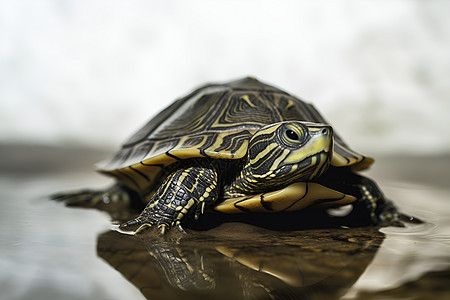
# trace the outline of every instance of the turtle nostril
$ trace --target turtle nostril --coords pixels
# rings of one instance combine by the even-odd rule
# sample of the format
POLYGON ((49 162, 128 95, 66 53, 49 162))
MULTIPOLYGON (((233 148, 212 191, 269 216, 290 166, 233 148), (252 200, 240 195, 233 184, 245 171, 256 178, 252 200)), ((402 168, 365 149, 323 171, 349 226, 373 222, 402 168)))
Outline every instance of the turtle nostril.
POLYGON ((323 135, 327 135, 329 132, 330 131, 326 128, 325 128, 321 130, 321 132, 323 135))

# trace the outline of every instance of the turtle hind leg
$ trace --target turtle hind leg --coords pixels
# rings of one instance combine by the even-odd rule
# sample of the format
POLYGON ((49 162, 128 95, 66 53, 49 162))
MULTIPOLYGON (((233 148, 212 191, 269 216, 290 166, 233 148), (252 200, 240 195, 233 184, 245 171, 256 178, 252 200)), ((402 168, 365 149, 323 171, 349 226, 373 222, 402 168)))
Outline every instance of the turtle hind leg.
POLYGON ((177 226, 183 232, 181 225, 186 216, 196 219, 218 198, 218 179, 217 170, 210 164, 206 162, 198 160, 194 164, 181 166, 167 177, 151 198, 146 207, 138 217, 122 224, 120 228, 124 230, 135 230, 136 233, 151 227, 157 227, 163 234, 173 226, 177 226))
POLYGON ((54 194, 50 196, 50 199, 60 202, 62 202, 67 206, 74 207, 95 208, 104 211, 111 212, 117 209, 128 208, 134 208, 142 202, 139 195, 122 184, 117 183, 104 190, 91 190, 89 189, 71 192, 66 192, 54 194))

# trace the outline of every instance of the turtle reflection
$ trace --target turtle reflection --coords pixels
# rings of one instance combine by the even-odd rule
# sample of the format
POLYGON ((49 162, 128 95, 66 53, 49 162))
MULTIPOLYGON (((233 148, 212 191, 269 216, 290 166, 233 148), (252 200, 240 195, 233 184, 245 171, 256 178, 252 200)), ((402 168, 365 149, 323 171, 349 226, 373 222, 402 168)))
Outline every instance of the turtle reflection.
POLYGON ((114 231, 106 232, 98 237, 98 255, 120 272, 141 291, 146 298, 157 299, 286 299, 336 299, 343 295, 356 281, 372 260, 385 236, 374 228, 344 229, 323 229, 283 232, 276 232, 240 223, 227 223, 206 232, 193 232, 189 235, 162 237, 150 233, 137 236, 124 235, 114 231))

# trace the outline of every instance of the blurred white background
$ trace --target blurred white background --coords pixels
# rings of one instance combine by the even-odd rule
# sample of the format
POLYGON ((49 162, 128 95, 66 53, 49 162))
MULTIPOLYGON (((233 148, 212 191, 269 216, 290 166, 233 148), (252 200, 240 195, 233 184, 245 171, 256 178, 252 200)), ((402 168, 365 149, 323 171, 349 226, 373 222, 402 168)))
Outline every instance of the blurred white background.
POLYGON ((97 147, 118 148, 119 144, 160 110, 177 98, 206 82, 225 81, 251 75, 314 103, 355 149, 370 154, 384 153, 439 154, 450 152, 450 100, 450 1, 444 1, 241 1, 118 1, 109 0, 87 1, 31 0, 27 1, 0 1, 0 143, 80 144, 97 147))

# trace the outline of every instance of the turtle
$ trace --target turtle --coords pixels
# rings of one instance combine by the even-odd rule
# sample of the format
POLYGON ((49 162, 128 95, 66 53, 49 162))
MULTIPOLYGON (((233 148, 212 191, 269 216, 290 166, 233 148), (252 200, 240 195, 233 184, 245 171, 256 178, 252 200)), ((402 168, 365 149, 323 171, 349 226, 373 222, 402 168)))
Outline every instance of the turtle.
POLYGON ((180 98, 163 110, 130 137, 112 157, 97 164, 97 171, 117 179, 117 183, 104 191, 85 192, 62 199, 72 203, 86 201, 93 203, 136 199, 146 205, 139 216, 121 224, 120 229, 138 232, 151 227, 157 227, 163 233, 176 226, 184 233, 183 224, 186 219, 196 220, 206 212, 226 214, 258 214, 296 211, 311 207, 320 208, 340 207, 349 204, 361 210, 370 224, 397 223, 403 215, 383 194, 374 181, 358 173, 373 164, 374 159, 352 150, 335 131, 314 106, 274 86, 264 83, 253 77, 246 77, 232 82, 207 84, 180 98))

